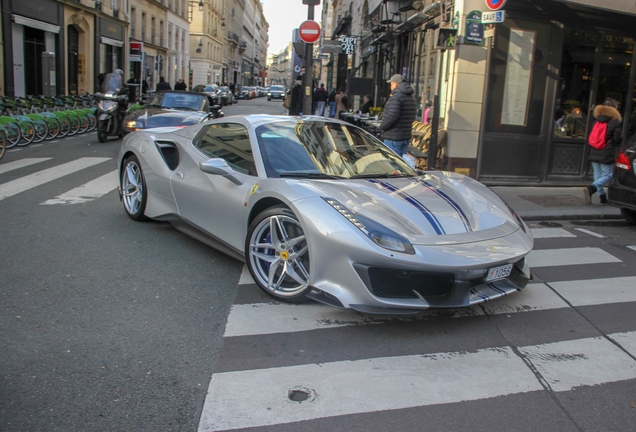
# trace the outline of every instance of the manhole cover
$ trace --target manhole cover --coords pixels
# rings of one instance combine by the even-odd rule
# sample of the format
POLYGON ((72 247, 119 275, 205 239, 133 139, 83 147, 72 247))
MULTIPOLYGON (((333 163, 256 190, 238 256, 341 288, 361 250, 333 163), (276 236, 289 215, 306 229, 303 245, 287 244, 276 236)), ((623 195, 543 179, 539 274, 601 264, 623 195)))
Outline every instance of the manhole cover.
POLYGON ((584 199, 571 195, 531 195, 529 196, 519 196, 523 199, 543 207, 561 207, 582 206, 586 205, 584 199))
POLYGON ((291 401, 298 402, 311 401, 315 399, 315 391, 304 387, 296 387, 288 390, 288 397, 291 401))

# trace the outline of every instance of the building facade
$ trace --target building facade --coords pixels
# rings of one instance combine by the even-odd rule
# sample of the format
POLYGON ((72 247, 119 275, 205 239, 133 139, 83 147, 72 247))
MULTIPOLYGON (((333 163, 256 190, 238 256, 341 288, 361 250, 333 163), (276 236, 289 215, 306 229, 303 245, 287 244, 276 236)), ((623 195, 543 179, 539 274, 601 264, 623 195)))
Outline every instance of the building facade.
POLYGON ((336 40, 343 36, 355 39, 358 46, 352 54, 330 54, 327 71, 336 86, 348 87, 350 78, 372 78, 374 103, 382 107, 389 95, 387 79, 396 72, 404 75, 415 87, 421 109, 438 94, 440 124, 447 132, 442 168, 467 174, 490 184, 579 184, 587 182, 592 173, 586 159, 589 151, 586 141, 592 122, 593 107, 609 97, 619 100, 624 118, 625 135, 631 134, 636 128, 632 123, 636 59, 634 55, 634 30, 636 22, 636 6, 630 1, 603 2, 599 0, 506 0, 503 23, 481 24, 481 13, 489 11, 486 0, 399 1, 365 0, 326 0, 323 5, 323 27, 325 40, 336 40), (438 49, 437 28, 457 28, 457 43, 455 49, 438 49))

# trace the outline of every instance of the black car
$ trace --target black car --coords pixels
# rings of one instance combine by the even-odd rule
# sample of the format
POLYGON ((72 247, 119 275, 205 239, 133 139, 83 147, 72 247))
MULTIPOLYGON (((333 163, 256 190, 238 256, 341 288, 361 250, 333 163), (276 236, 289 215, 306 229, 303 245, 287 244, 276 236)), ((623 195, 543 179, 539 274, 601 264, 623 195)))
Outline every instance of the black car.
POLYGON ((611 206, 620 208, 622 214, 629 223, 636 224, 636 137, 627 143, 621 150, 616 159, 613 176, 608 189, 608 199, 611 206))
POLYGON ((129 112, 124 119, 124 133, 128 133, 143 129, 163 127, 183 127, 203 122, 214 118, 223 117, 221 107, 214 103, 213 99, 205 93, 200 93, 170 90, 156 93, 147 104, 134 104, 129 108, 129 112))
POLYGON ((272 99, 284 99, 286 95, 285 87, 284 86, 276 85, 272 85, 269 90, 267 94, 267 98, 269 102, 272 99))
POLYGON ((252 98, 252 93, 250 89, 247 87, 245 86, 244 85, 238 93, 238 99, 248 99, 248 100, 252 98))
POLYGON ((220 105, 224 106, 225 105, 230 105, 234 103, 234 96, 233 94, 230 90, 228 86, 220 86, 217 95, 220 105))
POLYGON ((215 104, 219 103, 218 99, 218 95, 219 87, 215 84, 208 84, 206 85, 197 85, 192 88, 193 93, 194 92, 199 92, 204 93, 211 97, 213 99, 214 103, 215 104))

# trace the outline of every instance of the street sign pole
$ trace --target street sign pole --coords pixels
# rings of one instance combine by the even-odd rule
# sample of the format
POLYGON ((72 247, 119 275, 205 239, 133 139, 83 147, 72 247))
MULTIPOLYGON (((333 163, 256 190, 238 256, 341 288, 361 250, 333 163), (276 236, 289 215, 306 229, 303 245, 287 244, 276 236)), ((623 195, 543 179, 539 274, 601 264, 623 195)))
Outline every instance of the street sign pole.
MULTIPOLYGON (((304 98, 303 107, 303 115, 312 115, 312 107, 313 83, 313 43, 306 43, 305 46, 305 57, 304 55, 305 73, 303 79, 304 98)), ((308 5, 308 13, 307 20, 314 21, 314 4, 309 4, 308 5)), ((310 3, 314 2, 306 2, 310 3)))

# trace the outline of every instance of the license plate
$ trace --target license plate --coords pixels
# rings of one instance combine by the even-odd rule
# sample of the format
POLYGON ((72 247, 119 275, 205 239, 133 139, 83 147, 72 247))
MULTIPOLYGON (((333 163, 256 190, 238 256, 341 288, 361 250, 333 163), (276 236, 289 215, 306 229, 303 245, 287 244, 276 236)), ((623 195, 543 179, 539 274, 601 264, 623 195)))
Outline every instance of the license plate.
POLYGON ((489 269, 486 281, 491 281, 507 277, 511 274, 512 264, 506 265, 490 269, 489 269))

